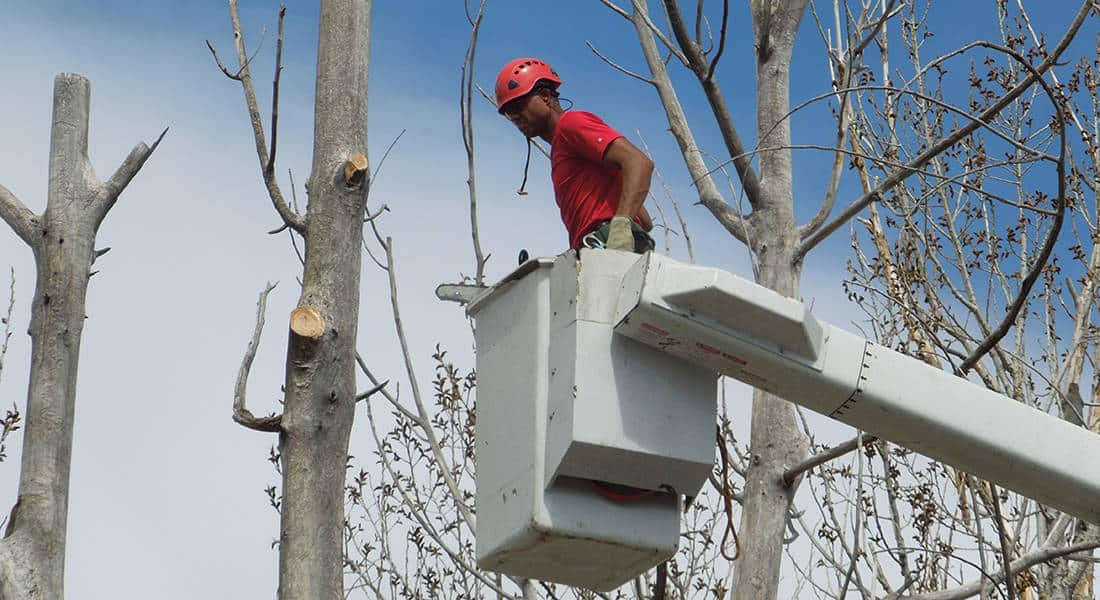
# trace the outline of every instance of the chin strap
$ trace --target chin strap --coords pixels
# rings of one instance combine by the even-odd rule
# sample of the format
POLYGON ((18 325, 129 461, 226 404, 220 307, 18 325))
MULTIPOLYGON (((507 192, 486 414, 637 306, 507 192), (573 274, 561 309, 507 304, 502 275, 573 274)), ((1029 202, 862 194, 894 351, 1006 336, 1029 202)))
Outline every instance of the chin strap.
POLYGON ((528 136, 527 141, 527 153, 525 163, 523 179, 520 187, 516 194, 523 196, 528 194, 525 188, 528 177, 528 172, 531 154, 531 140, 528 136))

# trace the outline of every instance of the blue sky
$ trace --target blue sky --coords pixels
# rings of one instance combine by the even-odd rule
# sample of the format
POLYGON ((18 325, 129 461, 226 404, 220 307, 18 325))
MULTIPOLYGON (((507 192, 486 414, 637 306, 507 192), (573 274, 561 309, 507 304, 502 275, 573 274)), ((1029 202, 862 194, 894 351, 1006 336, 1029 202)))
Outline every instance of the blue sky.
MULTIPOLYGON (((57 72, 78 72, 92 79, 91 156, 98 175, 105 179, 137 141, 151 141, 167 125, 171 132, 103 224, 99 245, 112 247, 91 287, 79 391, 67 579, 72 597, 173 598, 271 595, 275 588, 276 555, 268 548, 278 524, 261 491, 276 478, 264 459, 274 438, 240 429, 229 420, 233 380, 253 323, 255 297, 267 280, 282 282, 269 303, 268 329, 249 385, 254 412, 272 411, 282 377, 283 319, 296 302, 294 254, 285 238, 264 235, 277 221, 262 186, 240 88, 217 71, 203 42, 210 38, 227 62, 234 54, 225 2, 9 0, 0 31, 7 52, 0 53, 0 181, 37 212, 44 206, 52 81, 57 72)), ((469 329, 458 308, 434 300, 434 285, 472 272, 463 154, 458 119, 459 69, 469 33, 460 1, 376 1, 372 36, 370 154, 373 162, 404 129, 371 194, 372 207, 391 206, 382 228, 395 238, 403 309, 422 382, 436 341, 472 367, 469 329)), ((476 80, 490 91, 499 64, 518 55, 540 55, 566 79, 561 93, 633 138, 641 131, 688 218, 700 261, 748 274, 745 253, 694 201, 687 176, 652 89, 613 71, 586 49, 585 40, 628 67, 644 66, 631 25, 593 0, 491 0, 481 36, 476 80)), ((490 280, 509 272, 520 247, 544 255, 560 252, 566 241, 549 188, 547 160, 534 156, 528 197, 513 194, 522 175, 524 140, 486 103, 475 103, 483 244, 491 254, 490 280)), ((288 167, 299 184, 309 176, 317 2, 291 1, 288 12, 280 128, 280 178, 289 192, 288 167)), ((755 131, 751 35, 746 2, 733 2, 729 43, 718 73, 742 136, 751 146, 755 131)), ((0 228, 0 269, 17 268, 17 335, 0 382, 0 404, 24 403, 28 341, 24 332, 34 273, 29 250, 6 228, 0 228)), ((365 258, 360 350, 382 376, 401 379, 384 276, 365 258)), ((840 288, 848 242, 843 231, 809 258, 802 292, 822 317, 840 324, 856 317, 840 288)), ((992 2, 967 0, 934 11, 929 55, 978 37, 996 37, 992 2)), ((829 84, 816 31, 808 14, 801 29, 792 76, 793 102, 824 92, 829 84)), ((241 11, 250 45, 267 26, 266 43, 252 66, 262 106, 268 106, 277 3, 245 0, 241 11)), ((799 152, 795 177, 798 214, 803 220, 818 208, 831 156, 799 152)), ((701 145, 721 157, 721 144, 703 99, 682 70, 676 71, 681 95, 701 145)), ((823 107, 794 116, 795 143, 832 144, 832 123, 823 107)), ((1077 1, 1049 0, 1033 16, 1038 30, 1057 31, 1077 7, 1077 1)), ((0 510, 14 501, 19 438, 0 468, 0 510)), ((351 453, 369 454, 366 436, 356 434, 351 453)), ((1097 32, 1093 21, 1076 44, 1086 49, 1097 32)), ((859 195, 847 184, 837 202, 842 206, 859 195)), ((848 433, 834 428, 824 436, 839 439, 848 433)))

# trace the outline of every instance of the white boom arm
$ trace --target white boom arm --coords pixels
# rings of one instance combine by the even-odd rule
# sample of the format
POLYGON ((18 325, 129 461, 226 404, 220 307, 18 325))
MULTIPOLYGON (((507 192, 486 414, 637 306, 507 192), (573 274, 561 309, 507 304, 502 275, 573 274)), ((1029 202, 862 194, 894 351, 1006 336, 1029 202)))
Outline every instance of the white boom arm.
POLYGON ((615 332, 709 368, 886 439, 1094 523, 1100 524, 1100 436, 985 388, 815 319, 803 304, 722 270, 686 264, 649 252, 625 274, 617 306, 615 332))

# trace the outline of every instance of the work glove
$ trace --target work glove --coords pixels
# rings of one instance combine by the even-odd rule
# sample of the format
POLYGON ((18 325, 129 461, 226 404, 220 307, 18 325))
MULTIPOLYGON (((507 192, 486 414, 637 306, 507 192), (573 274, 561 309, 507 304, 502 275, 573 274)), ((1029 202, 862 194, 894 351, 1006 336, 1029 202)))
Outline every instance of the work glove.
POLYGON ((633 236, 631 221, 628 217, 622 216, 614 216, 610 222, 608 237, 604 247, 607 249, 617 250, 629 252, 633 252, 635 247, 634 234, 633 236))

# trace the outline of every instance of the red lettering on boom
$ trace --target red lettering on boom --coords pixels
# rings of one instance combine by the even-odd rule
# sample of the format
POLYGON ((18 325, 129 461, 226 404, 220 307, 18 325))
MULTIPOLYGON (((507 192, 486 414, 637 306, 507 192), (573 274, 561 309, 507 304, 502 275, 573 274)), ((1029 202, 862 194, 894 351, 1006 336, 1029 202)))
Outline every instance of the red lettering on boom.
POLYGON ((742 366, 747 364, 746 360, 736 356, 723 352, 722 356, 728 360, 742 366))
POLYGON ((708 345, 701 342, 697 342, 695 346, 706 353, 720 355, 721 351, 718 349, 708 345))

